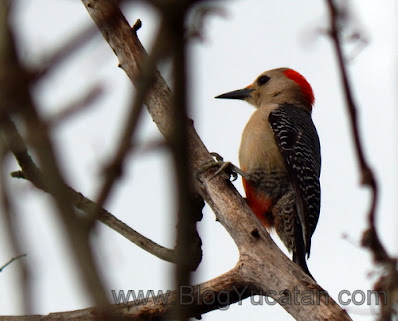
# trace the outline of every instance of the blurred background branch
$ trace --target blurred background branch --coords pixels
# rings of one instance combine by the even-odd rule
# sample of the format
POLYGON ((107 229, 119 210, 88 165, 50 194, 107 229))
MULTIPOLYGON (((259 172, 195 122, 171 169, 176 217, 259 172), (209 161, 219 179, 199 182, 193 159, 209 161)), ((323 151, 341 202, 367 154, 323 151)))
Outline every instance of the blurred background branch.
POLYGON ((330 36, 337 58, 337 62, 346 103, 347 111, 351 126, 351 133, 354 141, 354 145, 361 175, 361 184, 368 187, 371 192, 371 197, 370 206, 368 212, 368 228, 364 231, 362 239, 362 244, 371 251, 375 263, 383 266, 384 271, 375 288, 379 291, 385 291, 387 294, 387 304, 380 304, 381 311, 379 320, 386 321, 393 320, 393 316, 396 312, 393 307, 397 303, 393 301, 394 293, 398 291, 398 280, 397 259, 390 256, 382 243, 376 228, 376 223, 378 199, 378 184, 373 171, 369 164, 364 152, 362 137, 359 127, 358 116, 358 108, 353 96, 352 88, 347 69, 347 60, 344 53, 342 35, 349 16, 345 8, 338 5, 338 1, 334 0, 327 0, 330 18, 330 36))

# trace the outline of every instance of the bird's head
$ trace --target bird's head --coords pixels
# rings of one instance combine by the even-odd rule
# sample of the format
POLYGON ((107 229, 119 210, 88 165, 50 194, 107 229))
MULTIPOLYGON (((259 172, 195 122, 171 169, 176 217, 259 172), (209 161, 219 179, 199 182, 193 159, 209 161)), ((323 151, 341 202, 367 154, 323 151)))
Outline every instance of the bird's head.
POLYGON ((289 103, 301 106, 311 112, 314 101, 314 97, 312 89, 310 85, 302 75, 292 69, 286 68, 280 68, 267 71, 258 76, 252 84, 242 89, 237 90, 220 95, 214 98, 239 99, 244 100, 258 108, 267 104, 278 104, 289 103))

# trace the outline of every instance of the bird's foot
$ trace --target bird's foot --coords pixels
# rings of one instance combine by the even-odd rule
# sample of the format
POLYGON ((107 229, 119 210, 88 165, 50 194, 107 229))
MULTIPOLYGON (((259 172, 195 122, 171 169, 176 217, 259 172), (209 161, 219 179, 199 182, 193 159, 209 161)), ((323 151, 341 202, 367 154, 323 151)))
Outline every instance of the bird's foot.
POLYGON ((214 158, 214 160, 209 161, 203 164, 199 170, 197 174, 197 176, 198 176, 204 172, 211 168, 218 167, 219 167, 217 171, 211 176, 209 180, 211 180, 218 175, 223 172, 227 174, 231 177, 232 175, 232 181, 234 181, 238 178, 238 174, 244 177, 248 176, 247 175, 246 173, 241 170, 241 169, 234 165, 230 162, 225 162, 221 156, 217 153, 213 152, 211 154, 214 158))

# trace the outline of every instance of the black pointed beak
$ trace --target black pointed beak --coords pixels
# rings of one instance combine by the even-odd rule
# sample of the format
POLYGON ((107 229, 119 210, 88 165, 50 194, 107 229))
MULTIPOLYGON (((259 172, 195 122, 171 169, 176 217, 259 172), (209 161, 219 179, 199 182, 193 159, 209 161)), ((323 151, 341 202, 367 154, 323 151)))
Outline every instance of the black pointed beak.
POLYGON ((249 97, 250 97, 250 95, 253 90, 254 89, 248 88, 243 88, 245 89, 241 89, 226 93, 215 97, 215 98, 226 99, 238 99, 243 100, 249 97))

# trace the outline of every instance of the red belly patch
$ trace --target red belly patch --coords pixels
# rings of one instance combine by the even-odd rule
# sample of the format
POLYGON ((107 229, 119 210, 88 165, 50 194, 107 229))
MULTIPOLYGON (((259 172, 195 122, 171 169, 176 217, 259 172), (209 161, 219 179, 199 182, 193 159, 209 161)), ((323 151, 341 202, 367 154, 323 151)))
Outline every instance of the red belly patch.
POLYGON ((246 180, 242 177, 243 185, 245 190, 247 202, 250 207, 254 213, 259 219, 266 228, 268 229, 273 227, 272 210, 272 201, 270 198, 263 195, 259 196, 246 180))

